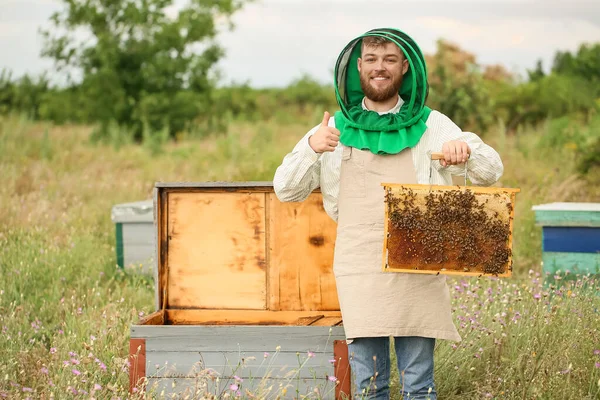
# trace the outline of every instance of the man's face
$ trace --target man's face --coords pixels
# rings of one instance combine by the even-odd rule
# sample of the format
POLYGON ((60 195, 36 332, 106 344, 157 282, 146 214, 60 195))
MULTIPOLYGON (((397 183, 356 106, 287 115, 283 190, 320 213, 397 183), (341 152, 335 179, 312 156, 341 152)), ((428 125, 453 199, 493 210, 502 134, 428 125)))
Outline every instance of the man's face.
POLYGON ((398 92, 402 83, 403 76, 408 69, 408 63, 399 47, 392 43, 388 43, 378 46, 364 46, 362 50, 362 57, 358 59, 358 68, 360 75, 360 79, 361 87, 366 97, 372 101, 381 102, 398 95, 398 92))

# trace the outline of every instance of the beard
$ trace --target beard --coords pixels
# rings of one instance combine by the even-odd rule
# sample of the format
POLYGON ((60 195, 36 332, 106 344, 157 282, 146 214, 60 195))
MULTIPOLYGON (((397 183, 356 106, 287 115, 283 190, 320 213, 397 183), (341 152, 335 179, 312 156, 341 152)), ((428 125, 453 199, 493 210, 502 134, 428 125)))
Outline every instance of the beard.
POLYGON ((399 94, 399 90, 401 86, 403 76, 400 74, 396 77, 391 76, 388 72, 384 72, 382 73, 374 73, 371 77, 366 75, 367 74, 360 73, 360 82, 361 88, 366 97, 371 100, 377 102, 381 102, 389 99, 399 94), (372 77, 382 77, 391 78, 386 86, 379 88, 374 87, 371 83, 370 78, 372 77))

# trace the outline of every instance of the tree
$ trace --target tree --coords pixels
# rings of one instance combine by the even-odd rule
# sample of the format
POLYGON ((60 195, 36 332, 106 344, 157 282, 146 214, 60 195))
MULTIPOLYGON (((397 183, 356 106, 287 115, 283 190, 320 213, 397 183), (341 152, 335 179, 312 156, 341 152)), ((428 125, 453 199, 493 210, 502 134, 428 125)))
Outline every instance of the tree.
POLYGON ((481 72, 481 67, 476 61, 475 55, 461 49, 458 45, 442 40, 438 40, 436 54, 425 56, 427 65, 430 90, 428 105, 442 112, 452 119, 457 125, 466 130, 472 129, 482 133, 494 121, 492 112, 494 104, 490 91, 492 87, 489 82, 502 81, 511 77, 505 70, 498 67, 481 72))
POLYGON ((538 81, 544 78, 545 76, 545 72, 544 74, 542 60, 538 60, 536 64, 536 68, 533 70, 527 70, 528 78, 529 76, 529 81, 534 82, 538 81))
POLYGON ((137 138, 141 138, 145 126, 154 131, 166 129, 173 135, 202 113, 209 101, 214 78, 210 78, 216 63, 223 55, 223 50, 215 40, 218 30, 216 20, 232 27, 230 16, 249 0, 189 0, 176 17, 168 16, 166 10, 173 6, 174 0, 62 0, 65 7, 50 18, 54 27, 42 32, 45 40, 42 55, 54 59, 57 70, 66 72, 70 78, 73 71, 81 75, 81 93, 85 100, 83 106, 89 108, 88 115, 105 129, 112 121, 134 130, 137 138), (81 40, 81 32, 89 36, 89 40, 81 40))
POLYGON ((596 43, 592 45, 582 44, 579 48, 576 54, 572 54, 569 52, 559 52, 555 55, 552 72, 563 75, 578 76, 596 84, 600 84, 600 43, 596 43))

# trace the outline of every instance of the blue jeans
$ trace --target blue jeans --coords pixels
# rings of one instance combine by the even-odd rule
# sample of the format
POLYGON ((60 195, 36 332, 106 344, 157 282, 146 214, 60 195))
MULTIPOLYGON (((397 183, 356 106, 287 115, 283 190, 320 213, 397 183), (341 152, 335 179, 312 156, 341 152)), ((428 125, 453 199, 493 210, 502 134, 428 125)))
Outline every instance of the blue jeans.
MULTIPOLYGON (((351 370, 354 376, 356 393, 353 399, 386 400, 390 398, 389 384, 390 374, 390 345, 388 337, 374 337, 372 338, 356 338, 348 346, 351 370)), ((395 348, 400 379, 399 383, 404 400, 436 400, 437 396, 434 385, 434 353, 435 339, 420 337, 395 337, 395 348)))

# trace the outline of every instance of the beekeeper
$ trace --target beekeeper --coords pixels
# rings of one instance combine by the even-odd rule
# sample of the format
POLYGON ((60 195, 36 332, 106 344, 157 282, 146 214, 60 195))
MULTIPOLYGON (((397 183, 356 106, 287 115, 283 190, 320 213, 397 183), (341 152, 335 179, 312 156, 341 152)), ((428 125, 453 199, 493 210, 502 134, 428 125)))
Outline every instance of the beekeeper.
POLYGON ((401 31, 387 28, 372 30, 350 41, 338 57, 335 67, 335 93, 340 109, 332 119, 326 111, 322 122, 310 130, 285 157, 274 176, 274 192, 283 202, 304 201, 316 187, 321 189, 325 211, 338 223, 333 267, 346 336, 349 343, 350 364, 356 384, 357 398, 389 399, 390 337, 394 339, 404 399, 437 399, 434 381, 434 348, 436 339, 461 340, 452 319, 450 296, 445 276, 383 272, 381 267, 384 224, 384 191, 381 183, 452 184, 451 176, 462 174, 465 169, 458 164, 468 163, 468 177, 473 185, 492 185, 504 172, 499 154, 472 132, 464 132, 445 115, 425 106, 428 93, 427 71, 423 54, 413 39, 401 31), (431 162, 430 152, 444 152, 444 160, 431 162))

